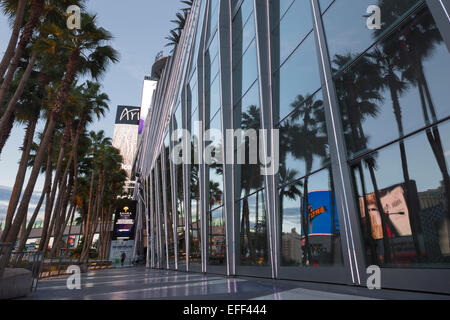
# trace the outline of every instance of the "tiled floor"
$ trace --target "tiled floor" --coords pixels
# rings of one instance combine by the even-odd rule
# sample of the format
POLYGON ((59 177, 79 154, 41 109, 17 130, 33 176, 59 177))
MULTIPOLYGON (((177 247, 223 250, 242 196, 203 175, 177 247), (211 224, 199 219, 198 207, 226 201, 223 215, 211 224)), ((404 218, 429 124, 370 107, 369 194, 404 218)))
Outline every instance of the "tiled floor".
POLYGON ((244 279, 234 278, 230 279, 222 276, 183 273, 170 271, 150 270, 143 268, 101 270, 91 272, 82 276, 82 290, 68 290, 67 285, 67 279, 57 279, 40 281, 38 291, 27 299, 44 300, 136 300, 159 299, 169 300, 173 299, 180 300, 249 300, 253 299, 262 300, 328 300, 369 299, 364 297, 299 288, 293 284, 279 283, 257 279, 244 279))

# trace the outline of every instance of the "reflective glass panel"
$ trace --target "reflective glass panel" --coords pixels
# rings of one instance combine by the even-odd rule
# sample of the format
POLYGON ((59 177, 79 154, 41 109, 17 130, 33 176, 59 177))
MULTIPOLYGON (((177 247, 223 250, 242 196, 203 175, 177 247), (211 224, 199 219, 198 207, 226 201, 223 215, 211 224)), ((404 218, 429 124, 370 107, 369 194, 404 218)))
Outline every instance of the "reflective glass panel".
POLYGON ((267 236, 266 213, 264 198, 264 190, 262 190, 237 203, 240 213, 240 264, 244 266, 265 266, 269 264, 268 240, 267 236))
POLYGON ((280 189, 279 194, 281 229, 282 233, 281 246, 281 266, 302 266, 306 267, 339 266, 343 265, 340 236, 340 226, 334 193, 334 189, 331 174, 331 170, 327 168, 313 175, 297 181, 280 189))
POLYGON ((368 263, 393 268, 450 268, 450 217, 449 213, 450 195, 449 163, 450 157, 450 124, 447 120, 444 124, 422 132, 383 149, 366 157, 353 165, 353 173, 358 201, 362 230, 364 237, 368 263))
POLYGON ((209 238, 208 259, 208 265, 225 265, 226 261, 226 247, 225 224, 225 219, 223 207, 221 207, 213 211, 210 211, 208 215, 208 234, 209 238))

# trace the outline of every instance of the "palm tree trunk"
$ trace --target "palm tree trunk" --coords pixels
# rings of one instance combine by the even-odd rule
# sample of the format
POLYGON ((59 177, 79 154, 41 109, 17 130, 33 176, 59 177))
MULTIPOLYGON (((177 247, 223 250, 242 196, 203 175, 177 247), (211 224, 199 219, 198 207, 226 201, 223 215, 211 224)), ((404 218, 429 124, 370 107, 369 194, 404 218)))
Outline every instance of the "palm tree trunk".
POLYGON ((20 0, 17 7, 13 29, 8 46, 4 55, 0 63, 0 79, 2 79, 14 54, 19 36, 24 16, 26 5, 27 0, 20 0))
MULTIPOLYGON (((61 85, 58 90, 50 117, 50 118, 47 130, 43 138, 35 159, 33 167, 30 176, 28 184, 26 188, 14 222, 8 235, 6 241, 9 243, 15 243, 23 220, 28 210, 30 200, 38 177, 40 173, 40 167, 46 155, 47 148, 53 137, 57 119, 58 119, 61 111, 67 99, 70 87, 75 78, 78 63, 81 50, 77 49, 72 52, 67 68, 67 71, 61 85)), ((44 0, 35 0, 39 2, 44 0)))
POLYGON ((0 136, 0 155, 4 145, 6 141, 10 134, 7 130, 11 131, 12 128, 10 128, 9 123, 14 115, 14 111, 17 103, 21 96, 25 88, 25 86, 30 76, 35 63, 38 57, 35 53, 31 58, 18 86, 5 111, 0 121, 0 132, 2 133, 0 136))
POLYGON ((6 237, 7 232, 8 232, 12 222, 14 214, 16 210, 19 201, 23 186, 27 169, 28 162, 31 148, 36 127, 38 120, 38 116, 34 116, 33 118, 29 120, 24 139, 22 149, 22 154, 20 163, 15 182, 9 203, 8 209, 5 222, 5 227, 0 242, 4 241, 4 236, 6 237))
MULTIPOLYGON (((63 135, 59 149, 60 149, 53 184, 51 188, 51 192, 45 207, 45 214, 43 232, 41 238, 43 241, 41 242, 39 250, 45 250, 44 244, 48 243, 47 239, 49 238, 48 233, 48 228, 52 214, 55 201, 56 192, 58 187, 61 188, 61 179, 62 162, 64 157, 64 153, 67 136, 67 128, 66 128, 63 135)), ((59 191, 57 203, 61 194, 61 189, 59 191)))
POLYGON ((67 257, 69 253, 70 250, 69 245, 69 241, 72 234, 72 228, 75 215, 77 207, 76 208, 76 204, 74 204, 73 207, 70 220, 68 235, 67 239, 67 249, 65 253, 65 257, 67 257))
POLYGON ((2 85, 0 89, 0 106, 3 105, 12 82, 15 73, 18 67, 20 60, 24 54, 25 50, 31 39, 33 32, 39 21, 39 19, 43 11, 45 0, 34 0, 32 5, 31 10, 30 16, 23 30, 20 40, 10 64, 2 85))
POLYGON ((25 248, 26 243, 33 228, 35 222, 42 206, 44 199, 46 195, 45 188, 44 188, 39 201, 31 218, 29 222, 24 235, 21 239, 19 243, 18 252, 22 252, 25 248))
MULTIPOLYGON (((19 251, 22 251, 31 232, 35 222, 43 203, 44 197, 48 198, 49 196, 49 191, 51 183, 52 174, 51 153, 50 153, 47 159, 47 165, 44 186, 41 197, 37 206, 29 222, 25 237, 22 241, 24 242, 19 244, 19 251)), ((41 237, 41 241, 42 243, 42 239, 41 237)))
POLYGON ((15 114, 14 112, 8 117, 10 118, 2 118, 2 120, 5 120, 5 126, 4 126, 2 131, 0 131, 0 155, 10 135, 14 124, 15 118, 15 114))

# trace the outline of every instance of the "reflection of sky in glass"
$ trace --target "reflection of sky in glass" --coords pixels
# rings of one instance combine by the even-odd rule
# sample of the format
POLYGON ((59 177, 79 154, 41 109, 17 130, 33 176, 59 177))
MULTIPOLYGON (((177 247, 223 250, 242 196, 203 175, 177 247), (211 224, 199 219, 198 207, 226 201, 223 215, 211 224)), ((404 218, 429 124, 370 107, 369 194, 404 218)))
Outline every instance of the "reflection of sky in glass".
POLYGON ((280 77, 280 102, 280 120, 284 118, 288 113, 292 111, 292 104, 300 94, 306 98, 307 96, 312 94, 320 88, 320 80, 318 63, 316 53, 316 49, 313 34, 311 34, 305 41, 282 67, 279 73, 277 73, 276 78, 280 77))
POLYGON ((320 7, 322 14, 334 0, 319 0, 320 7))
MULTIPOLYGON (((439 188, 443 179, 442 174, 439 168, 425 133, 422 133, 405 140, 405 147, 407 155, 410 178, 416 182, 419 192, 435 189, 439 188)), ((393 186, 404 181, 399 148, 398 143, 378 152, 375 158, 377 170, 376 173, 379 184, 379 188, 381 189, 393 186)), ((448 138, 450 135, 450 123, 447 122, 439 127, 443 145, 444 153, 447 153, 447 168, 449 164, 450 142, 448 138)), ((373 186, 369 179, 366 184, 367 193, 374 193, 373 186)))
MULTIPOLYGON (((423 61, 425 75, 430 87, 431 94, 439 117, 441 119, 450 114, 450 109, 447 102, 450 101, 450 92, 447 78, 450 71, 450 57, 447 49, 445 45, 441 44, 434 52, 433 56, 423 61)), ((374 148, 378 147, 392 140, 399 138, 398 128, 394 112, 393 105, 389 89, 379 92, 385 97, 384 102, 376 102, 379 106, 379 114, 375 117, 368 117, 364 122, 364 130, 367 137, 369 137, 369 147, 374 148)), ((411 87, 401 96, 399 100, 402 111, 402 117, 405 134, 410 133, 426 125, 423 115, 422 106, 419 91, 416 85, 411 87)))
POLYGON ((256 43, 254 40, 244 55, 241 62, 233 69, 233 74, 234 90, 233 95, 236 103, 242 96, 250 87, 258 77, 257 64, 257 60, 256 43))
MULTIPOLYGON (((367 29, 367 8, 372 5, 377 5, 380 1, 368 0, 337 0, 323 16, 323 21, 331 59, 337 54, 344 55, 348 53, 361 53, 374 43, 373 30, 367 29)), ((390 16, 390 15, 382 10, 381 18, 390 16)), ((409 0, 412 6, 419 1, 416 0, 409 0)))
POLYGON ((273 2, 279 2, 280 10, 280 17, 284 15, 286 11, 289 7, 292 4, 293 0, 273 0, 273 2))
MULTIPOLYGON (((248 198, 249 217, 250 229, 255 231, 256 223, 262 224, 264 225, 259 227, 265 228, 265 215, 266 217, 265 207, 264 190, 262 190, 253 195, 248 198), (258 221, 256 221, 256 214, 258 210, 258 221), (256 202, 258 196, 258 208, 256 202)), ((240 219, 242 220, 243 216, 244 205, 244 201, 242 199, 240 202, 240 207, 241 215, 240 219)))
POLYGON ((233 22, 233 50, 238 48, 242 49, 242 52, 234 51, 235 56, 233 58, 233 66, 240 61, 240 56, 245 52, 248 47, 250 43, 255 37, 255 28, 254 19, 253 15, 250 15, 251 11, 248 15, 241 20, 236 18, 233 22), (242 29, 242 23, 245 24, 242 29))
MULTIPOLYGON (((312 21, 311 10, 309 1, 297 0, 289 9, 285 16, 281 20, 279 28, 280 36, 280 61, 281 63, 290 55, 297 45, 301 42, 312 28, 312 21)), ((273 31, 277 33, 278 29, 273 31)))

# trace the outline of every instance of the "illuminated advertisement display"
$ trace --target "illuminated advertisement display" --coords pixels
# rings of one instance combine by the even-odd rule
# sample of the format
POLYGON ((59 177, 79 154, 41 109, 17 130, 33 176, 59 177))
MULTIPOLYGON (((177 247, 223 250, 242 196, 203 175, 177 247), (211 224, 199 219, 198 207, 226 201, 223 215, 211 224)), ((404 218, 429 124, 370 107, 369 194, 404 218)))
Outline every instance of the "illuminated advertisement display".
MULTIPOLYGON (((400 237, 411 236, 412 232, 410 222, 409 212, 406 199, 405 188, 403 185, 397 185, 379 191, 380 197, 380 202, 383 208, 383 212, 386 216, 388 234, 391 238, 393 235, 400 237)), ((377 204, 375 193, 366 195, 366 202, 364 202, 364 198, 359 198, 362 218, 365 219, 366 216, 365 209, 366 204, 369 212, 370 222, 373 238, 378 240, 383 238, 383 230, 381 214, 377 204)))
POLYGON ((126 204, 121 206, 117 208, 115 214, 113 236, 113 240, 134 240, 135 234, 135 225, 136 211, 137 201, 127 201, 126 204))
MULTIPOLYGON (((332 235, 338 233, 340 229, 339 223, 338 212, 335 204, 335 200, 331 191, 315 191, 308 193, 308 208, 305 209, 308 222, 308 236, 317 235, 332 235)), ((301 236, 305 236, 304 231, 301 236)))

